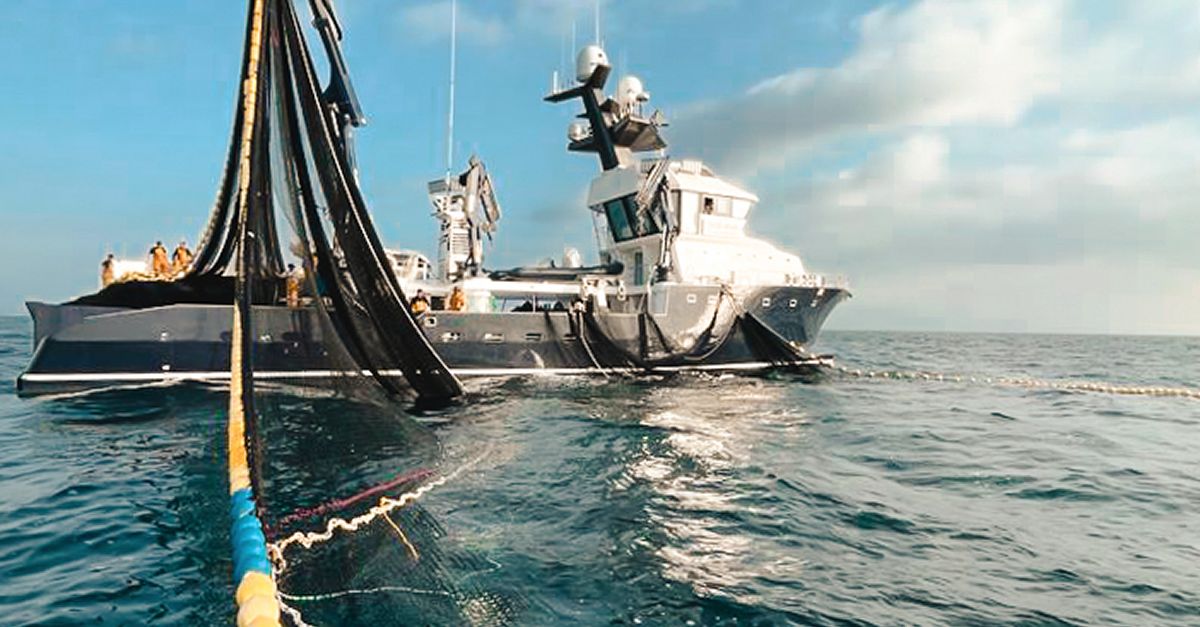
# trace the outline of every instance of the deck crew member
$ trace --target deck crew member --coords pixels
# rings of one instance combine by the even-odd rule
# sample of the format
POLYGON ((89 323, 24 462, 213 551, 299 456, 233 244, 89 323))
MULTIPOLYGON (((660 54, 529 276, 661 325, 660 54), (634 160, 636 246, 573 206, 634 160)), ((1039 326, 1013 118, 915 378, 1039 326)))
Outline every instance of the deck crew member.
POLYGON ((193 257, 192 251, 187 247, 186 240, 181 240, 173 254, 172 261, 172 269, 173 273, 178 274, 187 269, 191 262, 193 257))
POLYGON ((412 299, 410 305, 411 312, 414 314, 419 315, 429 310, 430 306, 429 300, 423 290, 418 290, 416 294, 412 299))
POLYGON ((161 241, 157 241, 155 245, 150 249, 149 253, 151 260, 151 272, 154 277, 159 278, 166 277, 170 274, 171 268, 168 257, 167 251, 161 241))
POLYGON ((101 263, 101 276, 102 287, 106 287, 113 283, 115 279, 115 256, 110 252, 101 263))
POLYGON ((456 284, 453 288, 448 300, 448 311, 460 312, 466 310, 466 303, 465 294, 461 287, 456 284))
POLYGON ((294 264, 288 264, 285 280, 286 296, 286 303, 289 308, 298 308, 300 301, 300 275, 294 264))

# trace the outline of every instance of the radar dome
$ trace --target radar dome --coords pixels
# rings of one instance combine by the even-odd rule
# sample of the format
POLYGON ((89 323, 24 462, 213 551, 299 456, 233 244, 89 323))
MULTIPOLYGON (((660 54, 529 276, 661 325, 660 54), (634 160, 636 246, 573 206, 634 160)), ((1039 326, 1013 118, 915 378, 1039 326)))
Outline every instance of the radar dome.
POLYGON ((650 94, 645 91, 642 81, 634 75, 628 75, 621 78, 618 84, 615 99, 620 105, 629 106, 646 102, 650 99, 650 94))
POLYGON ((577 268, 582 267, 582 257, 580 253, 577 249, 570 247, 564 248, 563 257, 563 267, 568 268, 577 268))
POLYGON ((598 66, 609 66, 607 55, 599 45, 589 45, 582 49, 577 58, 576 71, 577 82, 584 83, 590 78, 598 66))
POLYGON ((572 141, 579 141, 584 139, 588 136, 589 132, 587 125, 581 122, 574 122, 569 125, 568 130, 568 138, 572 141))

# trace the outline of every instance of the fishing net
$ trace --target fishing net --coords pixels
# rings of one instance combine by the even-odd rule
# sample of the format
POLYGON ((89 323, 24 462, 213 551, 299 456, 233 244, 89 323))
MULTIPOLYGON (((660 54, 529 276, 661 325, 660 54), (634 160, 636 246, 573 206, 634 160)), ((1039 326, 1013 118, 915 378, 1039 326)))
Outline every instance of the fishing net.
MULTIPOLYGON (((252 0, 248 17, 240 96, 222 183, 191 271, 185 277, 148 288, 162 294, 181 294, 198 286, 218 285, 210 300, 233 304, 230 361, 231 379, 228 429, 234 578, 239 624, 337 624, 383 622, 503 623, 510 614, 503 595, 473 588, 468 575, 490 567, 486 560, 443 548, 444 528, 420 504, 424 496, 472 469, 487 449, 447 455, 431 432, 411 415, 443 406, 461 394, 461 386, 426 340, 389 265, 356 179, 343 90, 321 90, 299 16, 290 0, 252 0), (270 371, 282 362, 294 366, 277 377, 270 371)), ((324 37, 337 37, 329 6, 317 1, 313 7, 324 37)), ((338 51, 326 38, 326 53, 338 51)))

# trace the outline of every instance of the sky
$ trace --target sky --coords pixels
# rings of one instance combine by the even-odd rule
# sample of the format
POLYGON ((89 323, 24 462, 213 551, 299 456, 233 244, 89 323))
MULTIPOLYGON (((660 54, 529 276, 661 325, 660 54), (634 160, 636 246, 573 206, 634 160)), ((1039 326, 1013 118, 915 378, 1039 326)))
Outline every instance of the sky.
MULTIPOLYGON (((1079 0, 874 2, 863 0, 600 0, 600 33, 617 75, 637 74, 671 124, 665 132, 675 157, 699 157, 760 196, 749 230, 801 256, 814 271, 848 277, 855 296, 832 313, 829 329, 1172 334, 1200 334, 1200 2, 1079 0)), ((24 300, 60 301, 95 290, 102 254, 142 255, 155 240, 196 242, 213 202, 232 123, 245 15, 244 3, 231 0, 5 0, 0 6, 0 257, 0 313, 21 313, 24 300)), ((569 76, 573 50, 594 39, 594 0, 460 0, 455 167, 476 152, 492 172, 505 213, 488 266, 503 267, 561 256, 564 245, 595 253, 584 193, 597 168, 595 157, 565 152, 566 132, 576 106, 543 104, 554 70, 569 76)), ((434 253, 435 233, 424 185, 444 171, 450 0, 340 0, 345 52, 369 125, 358 133, 360 178, 386 244, 434 253)))

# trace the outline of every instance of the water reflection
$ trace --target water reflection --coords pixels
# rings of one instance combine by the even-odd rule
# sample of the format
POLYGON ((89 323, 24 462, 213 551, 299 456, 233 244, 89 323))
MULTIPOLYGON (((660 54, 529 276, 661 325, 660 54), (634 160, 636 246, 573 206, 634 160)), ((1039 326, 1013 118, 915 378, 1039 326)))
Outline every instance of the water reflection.
POLYGON ((624 472, 610 485, 615 496, 641 486, 649 488, 645 506, 647 525, 659 532, 648 535, 643 548, 651 554, 664 579, 686 585, 695 595, 747 604, 761 602, 759 582, 796 579, 805 560, 780 547, 775 527, 765 522, 771 515, 768 480, 756 457, 756 448, 783 439, 800 445, 808 419, 805 410, 786 401, 786 386, 757 378, 722 379, 715 390, 711 380, 694 379, 672 387, 646 391, 643 401, 636 404, 638 425, 649 428, 657 435, 643 439, 634 455, 626 460, 624 472))

